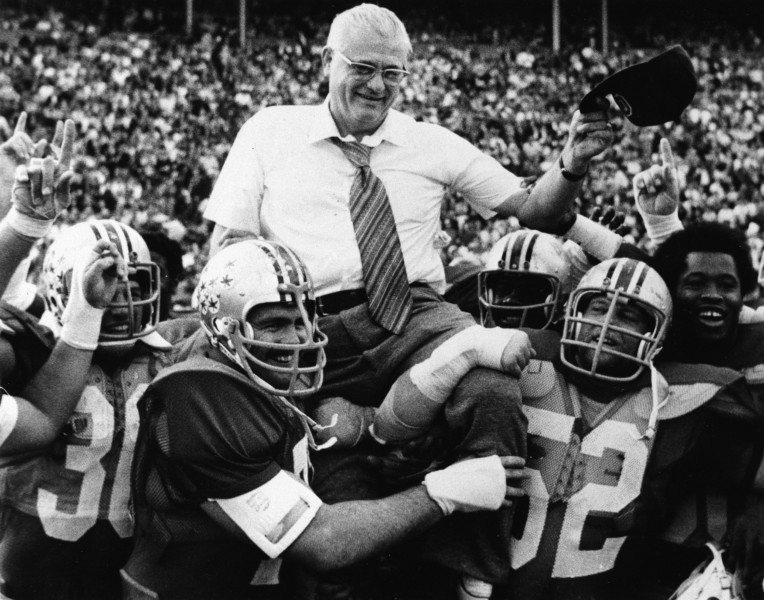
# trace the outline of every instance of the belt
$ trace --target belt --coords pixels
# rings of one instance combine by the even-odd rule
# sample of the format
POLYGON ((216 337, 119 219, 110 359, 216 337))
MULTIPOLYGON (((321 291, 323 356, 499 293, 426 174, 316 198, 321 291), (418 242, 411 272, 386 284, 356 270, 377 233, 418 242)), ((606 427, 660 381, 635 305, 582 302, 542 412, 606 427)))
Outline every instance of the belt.
POLYGON ((367 301, 367 295, 365 289, 353 289, 351 290, 345 290, 324 295, 316 298, 319 315, 336 315, 343 311, 359 305, 367 301))

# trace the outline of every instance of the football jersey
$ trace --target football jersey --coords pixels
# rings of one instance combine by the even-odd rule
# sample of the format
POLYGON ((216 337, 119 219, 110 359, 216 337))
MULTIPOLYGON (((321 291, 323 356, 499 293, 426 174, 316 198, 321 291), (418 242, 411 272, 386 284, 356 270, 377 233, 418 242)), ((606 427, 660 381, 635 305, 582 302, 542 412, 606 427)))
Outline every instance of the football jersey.
MULTIPOLYGON (((705 543, 712 540, 721 541, 728 529, 729 523, 745 506, 745 496, 731 495, 720 490, 702 486, 693 489, 683 498, 680 509, 661 537, 667 541, 699 550, 699 555, 705 554, 705 543)), ((728 351, 719 353, 717 365, 736 370, 743 374, 749 389, 759 407, 764 407, 764 323, 753 323, 739 326, 735 344, 728 351)))
POLYGON ((142 403, 143 434, 139 446, 134 474, 137 529, 135 549, 125 569, 129 578, 165 598, 247 598, 256 593, 250 584, 266 556, 256 545, 244 537, 238 539, 220 527, 201 507, 210 499, 234 498, 266 484, 283 470, 292 472, 307 484, 310 469, 308 439, 299 418, 279 400, 261 391, 238 370, 193 352, 189 359, 167 370, 150 386, 142 403))
POLYGON ((135 352, 125 366, 108 373, 95 363, 91 365, 82 395, 58 438, 45 453, 10 464, 0 469, 0 503, 11 506, 24 513, 39 518, 48 537, 71 542, 77 541, 98 521, 108 521, 121 538, 132 536, 132 520, 128 506, 130 493, 129 478, 139 421, 137 403, 161 364, 162 353, 150 351, 142 344, 137 344, 135 352))
POLYGON ((664 365, 660 370, 668 385, 668 402, 658 414, 657 434, 645 436, 653 401, 649 373, 625 389, 614 388, 612 401, 592 408, 593 400, 586 400, 578 378, 569 376, 559 364, 559 336, 548 332, 532 332, 531 339, 537 354, 523 372, 520 381, 525 413, 528 418, 527 496, 519 504, 514 518, 511 550, 512 570, 508 596, 532 600, 626 597, 640 581, 635 560, 642 537, 665 522, 687 474, 718 477, 726 483, 742 488, 750 483, 761 456, 761 443, 752 444, 733 467, 725 463, 709 469, 707 447, 719 444, 714 425, 721 405, 747 406, 747 411, 731 417, 756 424, 760 433, 764 420, 752 405, 740 375, 730 370, 674 364, 664 365), (628 588, 623 583, 632 579, 628 588))
POLYGON ((0 383, 9 394, 17 394, 46 361, 55 343, 53 336, 49 329, 39 324, 36 318, 26 312, 0 300, 0 335, 10 343, 13 348, 15 359, 15 366, 12 372, 7 374, 0 383))

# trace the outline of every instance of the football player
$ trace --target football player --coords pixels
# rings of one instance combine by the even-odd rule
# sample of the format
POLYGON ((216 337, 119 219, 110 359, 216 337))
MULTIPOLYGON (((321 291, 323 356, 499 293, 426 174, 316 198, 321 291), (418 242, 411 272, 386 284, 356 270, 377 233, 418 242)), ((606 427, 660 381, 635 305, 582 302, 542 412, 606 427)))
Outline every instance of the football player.
MULTIPOLYGON (((562 336, 548 330, 529 333, 537 354, 520 378, 524 410, 528 419, 527 500, 521 500, 515 515, 511 551, 512 569, 508 597, 528 600, 648 598, 653 580, 642 568, 647 560, 643 544, 646 536, 667 521, 684 486, 693 479, 714 480, 730 489, 751 489, 762 454, 764 416, 747 391, 742 377, 734 371, 706 366, 663 363, 657 368, 652 364, 665 339, 672 312, 671 294, 660 276, 646 264, 632 259, 610 259, 592 268, 573 291, 567 305, 562 336)), ((763 525, 754 513, 747 529, 760 531, 763 525)))
POLYGON ((60 426, 54 429, 53 440, 16 456, 0 470, 0 495, 2 526, 0 541, 0 572, 4 595, 11 598, 120 598, 119 570, 129 554, 133 524, 129 509, 129 474, 138 425, 136 401, 163 363, 171 345, 156 332, 159 298, 157 265, 151 262, 146 244, 133 229, 116 221, 102 220, 78 224, 59 233, 44 258, 43 275, 48 312, 43 319, 66 344, 80 351, 79 359, 59 362, 56 384, 64 391, 76 383, 77 389, 60 426), (107 304, 91 306, 84 290, 88 269, 98 269, 103 276, 95 282, 107 304))
MULTIPOLYGON (((658 246, 653 264, 666 282, 674 300, 674 326, 666 343, 665 358, 693 363, 703 363, 735 369, 744 375, 751 391, 760 404, 764 398, 764 325, 761 310, 755 311, 743 305, 743 297, 756 288, 756 276, 744 235, 718 223, 692 224, 685 231, 678 217, 680 180, 669 142, 663 138, 660 143, 660 162, 634 177, 634 194, 649 235, 658 246)), ((656 557, 655 577, 666 579, 666 589, 674 588, 689 564, 697 564, 705 554, 704 545, 710 541, 720 542, 727 532, 730 520, 742 509, 745 499, 718 489, 714 491, 700 488, 689 493, 674 521, 662 535, 669 544, 657 546, 653 553, 656 557)))
POLYGON ((322 382, 326 338, 317 325, 316 304, 311 281, 302 262, 290 250, 273 242, 252 239, 226 246, 213 256, 201 274, 196 300, 204 330, 184 343, 178 351, 179 363, 162 373, 151 385, 141 403, 142 424, 134 474, 137 531, 136 546, 123 572, 127 598, 253 598, 264 592, 253 584, 273 581, 274 559, 283 557, 316 571, 333 570, 374 555, 404 538, 424 531, 450 513, 497 510, 520 492, 506 481, 522 475, 523 459, 499 456, 492 450, 427 474, 423 483, 383 499, 325 504, 311 489, 309 451, 314 444, 314 424, 303 409, 322 382))
POLYGON ((551 235, 532 230, 517 230, 499 239, 489 254, 484 269, 478 274, 478 299, 481 325, 489 327, 546 329, 556 324, 562 316, 563 307, 570 292, 570 262, 560 241, 551 235))

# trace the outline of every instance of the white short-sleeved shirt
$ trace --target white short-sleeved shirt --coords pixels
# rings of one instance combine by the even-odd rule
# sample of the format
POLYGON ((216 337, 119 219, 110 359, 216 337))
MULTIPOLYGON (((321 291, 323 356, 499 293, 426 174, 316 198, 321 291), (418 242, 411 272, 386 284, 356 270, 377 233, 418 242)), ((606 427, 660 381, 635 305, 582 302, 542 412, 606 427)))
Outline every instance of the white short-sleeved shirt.
MULTIPOLYGON (((320 105, 270 107, 257 112, 240 130, 217 180, 204 217, 226 227, 249 230, 285 244, 294 250, 306 264, 314 280, 317 295, 364 287, 360 256, 349 211, 349 192, 357 170, 329 138, 340 137, 327 102, 320 105)), ((444 269, 433 241, 440 229, 441 204, 447 190, 457 191, 484 217, 492 216, 494 208, 519 190, 521 180, 462 138, 438 125, 420 122, 392 109, 378 131, 360 141, 372 147, 370 166, 386 187, 401 242, 409 282, 426 282, 442 293, 445 288, 444 269)))

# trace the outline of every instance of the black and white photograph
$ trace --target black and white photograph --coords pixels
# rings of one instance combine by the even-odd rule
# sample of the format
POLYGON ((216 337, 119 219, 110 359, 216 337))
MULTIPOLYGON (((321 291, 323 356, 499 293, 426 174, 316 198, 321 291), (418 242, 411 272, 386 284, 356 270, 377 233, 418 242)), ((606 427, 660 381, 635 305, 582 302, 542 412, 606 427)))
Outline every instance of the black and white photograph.
POLYGON ((755 0, 5 0, 0 3, 0 600, 764 600, 764 1, 755 0))

